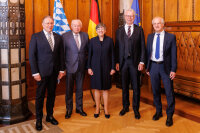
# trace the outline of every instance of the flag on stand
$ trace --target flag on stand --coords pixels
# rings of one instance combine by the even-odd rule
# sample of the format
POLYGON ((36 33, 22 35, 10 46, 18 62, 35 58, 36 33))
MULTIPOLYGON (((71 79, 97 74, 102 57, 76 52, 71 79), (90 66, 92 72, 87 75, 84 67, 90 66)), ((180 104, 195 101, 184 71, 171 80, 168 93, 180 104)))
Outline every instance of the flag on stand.
POLYGON ((140 19, 140 13, 138 0, 133 0, 131 8, 135 11, 136 15, 135 17, 134 24, 139 25, 137 26, 141 26, 140 19))
POLYGON ((66 32, 70 31, 70 29, 66 16, 64 12, 63 7, 60 1, 61 0, 55 0, 54 3, 54 9, 53 13, 54 25, 53 31, 56 33, 60 34, 61 35, 66 32))
POLYGON ((88 32, 89 38, 90 39, 96 36, 97 36, 96 32, 96 28, 95 30, 97 23, 98 25, 100 21, 101 23, 99 8, 98 0, 91 0, 91 4, 90 17, 88 28, 88 32))

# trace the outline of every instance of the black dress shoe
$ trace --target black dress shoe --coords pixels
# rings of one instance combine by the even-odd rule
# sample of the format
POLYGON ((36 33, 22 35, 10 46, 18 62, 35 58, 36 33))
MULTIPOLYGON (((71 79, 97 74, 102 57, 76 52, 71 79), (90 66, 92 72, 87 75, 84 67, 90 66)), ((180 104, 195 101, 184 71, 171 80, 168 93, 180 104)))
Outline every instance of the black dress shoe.
POLYGON ((135 117, 135 119, 140 119, 141 116, 139 112, 138 111, 134 111, 135 117))
POLYGON ((69 119, 71 117, 72 111, 68 111, 68 109, 66 112, 65 119, 69 119))
POLYGON ((110 118, 110 114, 105 114, 105 118, 109 119, 110 118))
POLYGON ((163 116, 162 113, 158 113, 156 112, 153 117, 152 119, 155 121, 158 120, 163 116))
POLYGON ((76 113, 78 113, 83 116, 87 116, 87 114, 82 110, 80 110, 76 109, 76 113))
POLYGON ((42 129, 42 120, 36 120, 36 129, 37 131, 41 131, 42 129))
POLYGON ((58 121, 52 116, 47 116, 46 119, 47 122, 49 122, 54 125, 58 125, 58 121))
POLYGON ((167 116, 166 125, 167 126, 169 127, 173 125, 173 121, 172 116, 167 116))
POLYGON ((99 117, 99 114, 94 114, 94 117, 97 118, 99 117))
POLYGON ((120 111, 119 115, 121 116, 125 115, 126 112, 129 112, 129 108, 124 108, 120 111))

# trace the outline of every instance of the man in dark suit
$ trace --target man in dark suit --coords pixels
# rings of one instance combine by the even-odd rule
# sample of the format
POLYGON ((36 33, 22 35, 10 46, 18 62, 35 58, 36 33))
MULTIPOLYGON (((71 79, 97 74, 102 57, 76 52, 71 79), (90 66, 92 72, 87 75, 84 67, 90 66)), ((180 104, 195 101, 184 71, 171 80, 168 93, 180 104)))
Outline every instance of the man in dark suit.
POLYGON ((71 29, 73 30, 62 35, 63 41, 65 54, 66 74, 66 113, 65 117, 66 119, 70 118, 72 113, 73 107, 73 95, 74 81, 76 84, 76 113, 78 113, 83 116, 87 116, 87 115, 83 110, 83 82, 85 73, 86 65, 86 58, 88 50, 88 41, 89 41, 87 33, 81 32, 82 24, 82 22, 78 19, 75 20, 72 20, 71 25, 71 29))
POLYGON ((129 9, 124 12, 125 25, 119 28, 116 33, 116 43, 115 47, 116 57, 116 70, 121 72, 122 86, 122 96, 123 108, 118 115, 122 116, 127 112, 129 111, 129 104, 130 106, 129 97, 129 80, 130 80, 132 88, 133 88, 133 108, 135 115, 135 119, 140 119, 139 107, 140 97, 140 71, 142 71, 144 67, 145 59, 145 43, 143 30, 142 28, 138 26, 133 24, 136 15, 134 10, 130 9, 129 9))
POLYGON ((155 33, 148 35, 147 44, 147 56, 148 60, 147 65, 146 71, 147 69, 147 74, 150 75, 153 93, 154 101, 154 103, 156 107, 156 112, 154 116, 153 115, 153 120, 159 120, 159 118, 163 116, 162 113, 162 107, 160 90, 161 88, 161 79, 162 79, 164 86, 165 92, 167 99, 168 106, 166 111, 167 115, 166 125, 169 126, 173 125, 173 121, 172 117, 174 112, 175 105, 175 101, 173 85, 173 79, 175 78, 177 66, 177 56, 176 39, 175 35, 169 33, 164 31, 164 19, 160 17, 155 17, 152 21, 153 27, 155 31, 155 33))
POLYGON ((53 117, 53 110, 55 98, 55 93, 57 81, 57 79, 61 79, 64 74, 65 67, 64 62, 64 52, 63 48, 62 39, 58 34, 52 32, 53 27, 54 23, 53 18, 49 16, 45 16, 42 22, 43 30, 40 32, 33 34, 30 42, 29 49, 29 60, 33 77, 37 81, 36 98, 35 107, 36 105, 36 129, 38 130, 42 130, 43 105, 44 102, 45 92, 47 88, 47 97, 46 108, 47 112, 46 121, 50 122, 54 125, 58 125, 58 121, 53 117))

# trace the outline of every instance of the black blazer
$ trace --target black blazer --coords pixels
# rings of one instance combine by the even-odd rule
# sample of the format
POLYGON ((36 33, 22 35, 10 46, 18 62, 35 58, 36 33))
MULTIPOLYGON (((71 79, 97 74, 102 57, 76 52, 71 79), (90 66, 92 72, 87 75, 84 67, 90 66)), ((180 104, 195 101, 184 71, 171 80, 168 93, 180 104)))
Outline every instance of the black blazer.
POLYGON ((31 68, 32 74, 39 73, 40 73, 40 76, 43 77, 51 75, 53 71, 53 69, 57 72, 66 70, 65 69, 64 60, 64 52, 63 48, 62 39, 59 34, 53 33, 55 42, 54 49, 53 51, 52 51, 50 46, 45 35, 43 31, 42 31, 32 35, 31 40, 29 46, 29 60, 31 68))
POLYGON ((65 54, 65 59, 66 71, 69 73, 75 73, 80 66, 80 71, 84 71, 86 67, 87 58, 88 48, 89 39, 87 34, 84 32, 80 32, 81 44, 80 50, 79 51, 75 41, 72 31, 68 31, 70 32, 67 32, 62 35, 65 54))
POLYGON ((146 51, 145 47, 145 43, 144 34, 142 27, 140 27, 136 25, 134 25, 134 29, 133 33, 129 39, 127 35, 126 36, 125 28, 124 26, 120 27, 116 32, 115 52, 116 63, 119 63, 120 65, 120 70, 123 64, 125 52, 125 42, 128 38, 129 40, 127 41, 131 41, 131 54, 130 52, 133 62, 134 65, 137 69, 139 62, 141 62, 145 63, 146 59, 145 51, 146 51))
MULTIPOLYGON (((163 51, 164 51, 163 55, 165 70, 167 74, 170 74, 171 70, 173 72, 176 72, 177 66, 177 53, 176 40, 176 36, 167 32, 165 32, 164 38, 163 51)), ((150 70, 151 62, 151 57, 153 41, 155 33, 151 34, 149 34, 147 40, 147 64, 146 68, 148 72, 150 70)))

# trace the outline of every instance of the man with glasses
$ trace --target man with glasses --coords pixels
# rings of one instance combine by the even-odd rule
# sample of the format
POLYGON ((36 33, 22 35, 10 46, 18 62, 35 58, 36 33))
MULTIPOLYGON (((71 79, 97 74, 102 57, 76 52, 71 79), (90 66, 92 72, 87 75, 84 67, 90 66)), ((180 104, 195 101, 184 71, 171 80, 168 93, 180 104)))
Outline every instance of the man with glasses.
POLYGON ((129 111, 129 104, 130 106, 129 97, 129 81, 131 82, 131 86, 133 90, 133 103, 132 103, 135 116, 136 119, 140 119, 139 107, 140 99, 140 74, 144 67, 145 59, 145 43, 143 30, 142 28, 138 26, 133 24, 136 15, 134 10, 130 9, 129 9, 124 12, 125 25, 119 28, 116 32, 116 42, 115 46, 116 62, 116 70, 121 72, 122 86, 122 98, 123 108, 118 115, 122 116, 129 111))
POLYGON ((35 108, 36 106, 36 130, 41 131, 42 127, 43 107, 45 94, 47 88, 47 95, 46 110, 47 112, 46 121, 51 123, 52 124, 57 126, 58 122, 53 116, 53 110, 55 99, 55 92, 56 88, 57 80, 60 80, 64 75, 65 66, 64 63, 64 52, 63 48, 62 39, 58 34, 52 32, 53 27, 54 25, 54 21, 52 17, 50 16, 45 16, 42 22, 43 30, 40 32, 33 34, 29 45, 29 60, 31 68, 32 74, 32 75, 37 82, 36 97, 35 108))

